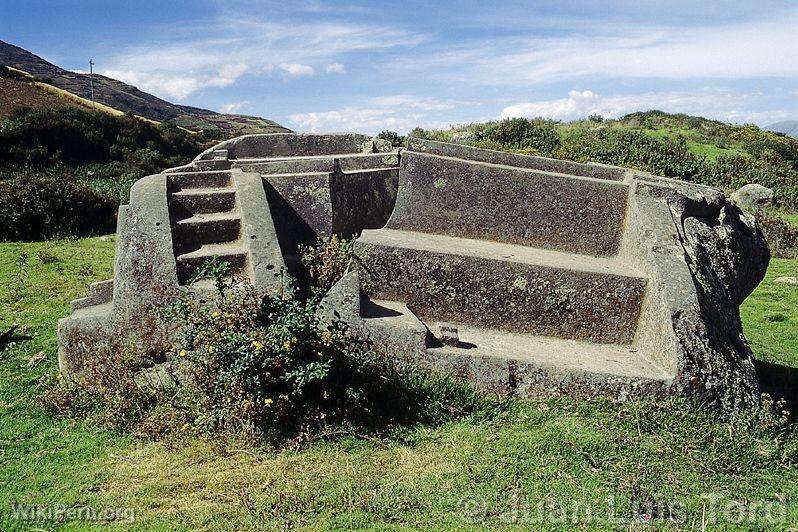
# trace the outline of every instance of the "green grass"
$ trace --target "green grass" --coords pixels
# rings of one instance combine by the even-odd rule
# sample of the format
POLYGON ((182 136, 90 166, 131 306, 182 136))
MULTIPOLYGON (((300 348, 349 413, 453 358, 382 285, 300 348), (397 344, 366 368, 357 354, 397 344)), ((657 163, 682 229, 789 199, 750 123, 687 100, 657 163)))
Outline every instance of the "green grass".
POLYGON ((788 222, 796 226, 798 226, 798 213, 780 213, 780 216, 788 222))
POLYGON ((95 430, 80 423, 51 418, 35 402, 41 392, 43 379, 57 372, 57 343, 55 333, 57 320, 68 314, 69 300, 85 295, 89 281, 111 277, 114 241, 94 239, 68 240, 40 243, 0 243, 0 329, 17 322, 21 327, 20 334, 32 337, 0 354, 0 480, 0 529, 9 530, 21 525, 9 516, 10 502, 28 499, 39 504, 91 504, 97 497, 94 489, 108 479, 107 471, 98 464, 107 459, 111 449, 127 447, 129 440, 95 430), (27 263, 21 274, 17 262, 22 252, 27 254, 27 263))
MULTIPOLYGON (((721 497, 721 508, 731 501, 786 500, 784 529, 798 525, 798 438, 793 434, 736 424, 718 424, 676 400, 618 405, 607 400, 577 401, 566 399, 515 402, 506 413, 490 421, 465 419, 438 426, 411 426, 398 430, 385 440, 351 437, 280 450, 253 447, 237 442, 184 438, 155 443, 98 430, 82 422, 49 417, 36 402, 44 378, 57 372, 55 328, 57 319, 68 314, 68 300, 84 295, 89 282, 111 276, 114 242, 96 238, 35 243, 0 243, 0 315, 5 323, 17 322, 30 337, 0 355, 0 529, 53 528, 53 523, 23 523, 9 514, 12 501, 28 500, 38 504, 88 505, 97 508, 133 508, 137 530, 329 528, 457 529, 540 528, 539 511, 543 512, 545 527, 569 530, 575 525, 557 520, 558 511, 538 506, 542 503, 581 504, 580 520, 585 528, 585 504, 593 507, 593 527, 628 529, 631 499, 669 500, 686 519, 659 528, 701 530, 703 520, 711 530, 708 493, 721 497), (473 524, 462 511, 464 500, 487 505, 485 520, 473 524), (16 262, 21 252, 28 253, 27 278, 19 285, 16 262), (610 499, 621 523, 607 523, 610 499)), ((759 359, 798 368, 797 288, 773 283, 775 276, 798 274, 798 260, 773 260, 768 277, 742 307, 745 331, 759 359)), ((64 522, 67 529, 89 529, 86 522, 64 522)), ((760 520, 747 529, 768 528, 759 511, 760 520)))
POLYGON ((758 359, 766 362, 794 367, 798 367, 798 287, 775 282, 776 278, 786 276, 798 277, 798 260, 782 259, 772 259, 766 277, 753 294, 741 305, 741 315, 744 325, 744 331, 758 359))

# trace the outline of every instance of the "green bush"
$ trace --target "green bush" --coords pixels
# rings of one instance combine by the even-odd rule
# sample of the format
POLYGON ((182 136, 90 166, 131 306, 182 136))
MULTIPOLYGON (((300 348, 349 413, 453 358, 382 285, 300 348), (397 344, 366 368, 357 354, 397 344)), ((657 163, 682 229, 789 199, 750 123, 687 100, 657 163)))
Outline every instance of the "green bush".
POLYGON ((531 120, 522 118, 510 118, 489 125, 482 133, 485 139, 516 149, 533 148, 544 154, 552 154, 560 147, 560 137, 554 122, 540 119, 531 120))
POLYGON ((319 237, 315 246, 300 246, 299 250, 302 263, 309 275, 312 285, 327 291, 342 277, 350 263, 354 248, 354 239, 342 239, 339 235, 335 234, 326 238, 319 237))
POLYGON ((393 131, 388 130, 384 130, 378 134, 377 137, 378 138, 385 140, 391 143, 394 148, 400 147, 405 145, 405 137, 404 137, 393 131))
POLYGON ((55 179, 34 175, 28 175, 0 181, 0 240, 31 240, 58 236, 83 235, 112 230, 118 203, 100 194, 88 186, 65 179, 55 179))
POLYGON ((746 184, 755 183, 765 186, 773 190, 777 204, 794 209, 798 208, 798 172, 787 162, 774 152, 769 151, 762 154, 761 158, 755 158, 748 156, 722 156, 713 161, 703 160, 698 176, 694 176, 696 181, 728 190, 734 190, 746 184))
POLYGON ((794 258, 798 257, 798 228, 770 211, 765 210, 757 214, 757 218, 761 226, 765 237, 769 245, 772 255, 779 258, 794 258))
POLYGON ((115 207, 127 201, 131 185, 142 176, 158 173, 165 168, 184 164, 204 148, 199 140, 171 124, 154 125, 131 116, 116 117, 72 107, 49 109, 18 109, 0 124, 0 199, 1 239, 23 238, 28 239, 45 238, 59 234, 84 234, 112 229, 115 207), (63 195, 62 202, 55 194, 63 195))
POLYGON ((580 135, 573 135, 564 140, 563 144, 556 153, 556 157, 581 162, 591 161, 634 168, 669 177, 693 180, 701 168, 702 159, 689 151, 686 141, 682 138, 676 139, 661 139, 652 137, 641 132, 627 129, 602 129, 587 131, 580 135))
POLYGON ((200 152, 200 146, 188 135, 172 125, 154 125, 128 115, 117 117, 102 113, 67 106, 58 108, 36 109, 17 109, 0 124, 0 165, 25 165, 41 167, 59 163, 74 166, 114 161, 125 161, 130 166, 144 170, 152 167, 152 155, 135 153, 140 150, 148 150, 159 154, 161 164, 165 162, 178 164, 200 152))
POLYGON ((171 352, 163 354, 160 369, 134 353, 114 352, 111 363, 88 364, 83 380, 51 387, 44 397, 44 404, 57 413, 90 418, 105 426, 130 430, 151 437, 186 431, 213 434, 242 434, 270 438, 327 432, 330 426, 382 431, 400 423, 435 423, 468 414, 491 415, 505 403, 482 396, 468 386, 442 376, 432 376, 373 351, 372 346, 351 333, 343 323, 323 323, 317 314, 322 292, 302 300, 289 283, 283 296, 260 296, 251 286, 229 279, 227 265, 215 261, 207 264, 203 271, 214 278, 218 298, 188 290, 176 302, 160 312, 183 332, 171 352))

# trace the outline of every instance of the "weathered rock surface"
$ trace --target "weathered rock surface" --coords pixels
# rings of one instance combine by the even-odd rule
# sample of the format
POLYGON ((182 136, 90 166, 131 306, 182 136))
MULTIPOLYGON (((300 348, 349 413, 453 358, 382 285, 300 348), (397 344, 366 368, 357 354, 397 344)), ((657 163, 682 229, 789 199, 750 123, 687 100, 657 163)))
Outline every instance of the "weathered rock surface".
POLYGON ((760 209, 773 203, 775 197, 773 190, 758 184, 746 184, 733 193, 729 198, 741 208, 752 212, 756 212, 760 209))
POLYGON ((152 310, 170 302, 201 263, 215 255, 231 262, 238 273, 266 293, 279 290, 279 273, 297 263, 297 247, 329 234, 359 235, 351 270, 329 291, 318 312, 327 323, 340 320, 378 349, 402 361, 465 378, 484 389, 524 398, 564 393, 586 398, 600 394, 623 400, 680 394, 726 417, 757 405, 760 396, 753 356, 740 327, 739 305, 763 278, 770 255, 756 220, 718 190, 613 167, 518 155, 410 138, 407 149, 387 151, 389 146, 362 135, 338 135, 268 135, 239 137, 206 151, 191 164, 140 180, 120 214, 115 280, 93 284, 88 297, 73 303, 74 314, 58 324, 61 371, 77 375, 88 357, 106 361, 113 350, 132 347, 156 355, 175 333, 152 310))

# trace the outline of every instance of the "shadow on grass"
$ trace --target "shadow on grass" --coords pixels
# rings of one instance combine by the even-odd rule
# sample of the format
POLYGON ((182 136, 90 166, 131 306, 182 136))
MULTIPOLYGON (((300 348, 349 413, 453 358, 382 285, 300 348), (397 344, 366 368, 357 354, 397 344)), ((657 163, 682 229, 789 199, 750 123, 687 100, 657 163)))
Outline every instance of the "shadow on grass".
POLYGON ((798 417, 798 368, 761 361, 756 361, 756 366, 763 393, 768 393, 775 401, 784 400, 786 408, 791 412, 793 418, 798 417))
POLYGON ((24 334, 18 334, 17 331, 20 325, 16 324, 6 330, 0 329, 0 351, 4 350, 8 345, 17 343, 24 341, 30 340, 34 337, 24 334))

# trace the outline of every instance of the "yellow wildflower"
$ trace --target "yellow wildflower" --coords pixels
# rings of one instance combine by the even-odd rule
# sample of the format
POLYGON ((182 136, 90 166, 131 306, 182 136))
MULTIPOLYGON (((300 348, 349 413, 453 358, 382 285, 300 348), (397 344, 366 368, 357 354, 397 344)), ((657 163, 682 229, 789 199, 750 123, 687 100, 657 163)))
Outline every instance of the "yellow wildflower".
POLYGON ((332 343, 332 334, 328 331, 323 331, 321 335, 322 341, 322 343, 326 346, 330 346, 332 343))
POLYGON ((324 353, 321 351, 317 351, 317 356, 320 358, 324 356, 324 353))
POLYGON ((208 349, 209 353, 210 351, 211 353, 216 351, 216 350, 215 346, 209 346, 208 349))
POLYGON ((63 379, 63 375, 60 373, 58 373, 57 376, 57 380, 61 380, 63 379))
POLYGON ((292 346, 291 342, 286 341, 283 345, 284 350, 289 351, 291 350, 292 346))
POLYGON ((264 400, 264 404, 269 405, 271 405, 273 403, 273 399, 269 398, 267 398, 264 400))
POLYGON ((215 310, 212 314, 213 319, 214 318, 218 318, 219 317, 219 313, 216 311, 215 310))
POLYGON ((181 357, 185 357, 187 353, 185 349, 183 349, 177 354, 181 357))
POLYGON ((261 350, 259 349, 263 349, 264 345, 260 342, 256 340, 252 342, 252 346, 256 349, 261 350))

